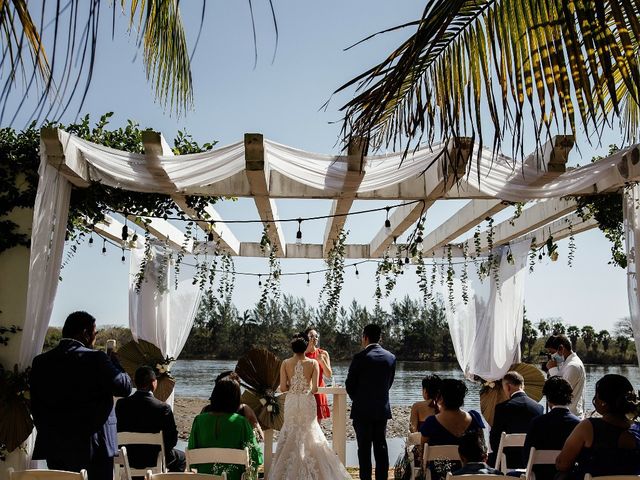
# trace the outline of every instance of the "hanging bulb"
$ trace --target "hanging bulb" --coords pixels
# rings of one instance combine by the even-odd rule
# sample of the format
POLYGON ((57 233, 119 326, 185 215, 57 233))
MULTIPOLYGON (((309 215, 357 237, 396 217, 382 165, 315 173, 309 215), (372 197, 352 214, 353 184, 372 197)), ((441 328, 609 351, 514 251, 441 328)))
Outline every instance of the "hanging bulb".
POLYGON ((406 258, 405 256, 404 263, 406 265, 408 265, 410 262, 410 260, 408 256, 406 258))
POLYGON ((299 218, 298 221, 298 230, 296 234, 296 243, 297 245, 301 245, 302 243, 302 236, 301 227, 302 219, 299 218))
POLYGON ((122 228, 122 232, 121 237, 123 241, 127 241, 128 237, 128 226, 125 224, 122 228))
POLYGON ((210 243, 214 241, 214 236, 212 232, 210 231, 207 236, 207 241, 210 243))
POLYGON ((261 275, 258 275, 259 280, 258 282, 258 286, 261 287, 262 285, 261 279, 261 275))
POLYGON ((88 241, 89 247, 92 247, 94 242, 93 236, 93 232, 92 232, 88 241))
POLYGON ((391 223, 389 219, 389 215, 390 207, 386 207, 386 218, 384 224, 385 234, 389 235, 392 233, 391 228, 391 223))
POLYGON ((310 279, 310 275, 308 271, 307 274, 307 278, 306 283, 307 287, 310 287, 311 282, 310 279))
POLYGON ((419 251, 423 251, 423 239, 421 235, 418 235, 416 238, 416 249, 419 251))
POLYGON ((359 271, 356 265, 355 270, 355 275, 358 280, 359 277, 359 271))
POLYGON ((103 239, 102 255, 105 256, 106 256, 107 251, 106 246, 106 238, 104 241, 103 239))
POLYGON ((122 250, 122 255, 121 259, 122 263, 125 263, 126 260, 125 255, 125 251, 123 247, 122 250))

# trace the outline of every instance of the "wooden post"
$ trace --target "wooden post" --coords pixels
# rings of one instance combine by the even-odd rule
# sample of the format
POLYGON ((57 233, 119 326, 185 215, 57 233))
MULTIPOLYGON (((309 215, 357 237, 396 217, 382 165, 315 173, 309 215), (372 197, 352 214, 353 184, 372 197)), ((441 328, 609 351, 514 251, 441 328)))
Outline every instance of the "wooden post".
POLYGON ((264 473, 265 479, 268 475, 272 461, 273 451, 273 445, 274 429, 264 430, 264 473))
POLYGON ((346 459, 346 408, 347 404, 346 399, 347 394, 345 387, 322 387, 318 389, 318 393, 330 394, 333 395, 333 407, 332 411, 333 423, 332 434, 333 438, 332 443, 332 448, 344 466, 346 459))

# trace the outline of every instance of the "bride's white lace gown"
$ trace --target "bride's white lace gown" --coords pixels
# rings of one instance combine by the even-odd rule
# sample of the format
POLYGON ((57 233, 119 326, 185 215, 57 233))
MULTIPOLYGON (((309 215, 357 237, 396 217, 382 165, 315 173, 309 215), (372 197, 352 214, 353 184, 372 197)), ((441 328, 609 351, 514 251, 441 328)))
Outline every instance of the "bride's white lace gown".
POLYGON ((276 453, 268 476, 268 480, 321 480, 352 479, 331 448, 317 421, 316 400, 310 392, 310 382, 304 377, 302 364, 299 360, 294 369, 294 373, 290 382, 290 387, 285 400, 284 425, 278 436, 276 453))

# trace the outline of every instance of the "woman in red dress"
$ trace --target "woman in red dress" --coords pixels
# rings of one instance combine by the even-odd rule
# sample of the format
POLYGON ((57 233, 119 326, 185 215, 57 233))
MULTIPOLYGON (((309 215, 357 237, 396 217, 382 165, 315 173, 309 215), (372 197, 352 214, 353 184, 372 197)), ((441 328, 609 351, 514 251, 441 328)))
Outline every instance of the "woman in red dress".
MULTIPOLYGON (((325 350, 318 348, 319 340, 319 333, 313 328, 309 328, 304 332, 308 337, 308 347, 305 353, 306 357, 317 360, 319 367, 319 380, 318 387, 325 387, 324 377, 331 378, 332 372, 329 355, 325 350)), ((319 422, 322 420, 330 417, 330 408, 326 394, 315 394, 317 409, 317 418, 319 422)))

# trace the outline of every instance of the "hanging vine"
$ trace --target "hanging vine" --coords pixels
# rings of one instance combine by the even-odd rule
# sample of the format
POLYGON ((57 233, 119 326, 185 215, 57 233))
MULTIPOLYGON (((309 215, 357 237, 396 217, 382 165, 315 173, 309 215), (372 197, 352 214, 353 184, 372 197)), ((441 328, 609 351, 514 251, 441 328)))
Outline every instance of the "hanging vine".
POLYGON ((260 243, 260 248, 263 255, 268 256, 268 264, 269 270, 267 278, 263 285, 258 307, 261 311, 266 311, 268 300, 278 301, 280 296, 280 285, 281 269, 279 260, 277 256, 277 245, 272 244, 269 235, 269 224, 265 224, 260 243))
POLYGON ((454 284, 454 279, 455 273, 452 261, 452 256, 451 245, 447 245, 447 276, 446 280, 448 292, 448 298, 451 309, 455 310, 454 284))
POLYGON ((568 255, 568 266, 572 268, 574 260, 576 248, 575 241, 572 224, 570 222, 569 225, 569 231, 570 233, 568 247, 569 252, 568 255))
POLYGON ((429 283, 427 270, 422 252, 418 250, 416 258, 416 274, 418 277, 418 286, 421 293, 422 293, 423 305, 426 306, 428 302, 431 298, 431 293, 429 289, 429 283))
POLYGON ((463 304, 467 305, 469 300, 468 291, 468 245, 465 241, 462 246, 463 262, 461 277, 461 285, 463 304))
POLYGON ((324 304, 326 312, 334 319, 338 312, 340 304, 340 296, 344 282, 344 267, 345 245, 348 232, 341 230, 328 253, 325 262, 327 269, 325 273, 325 282, 319 294, 319 303, 324 304))

